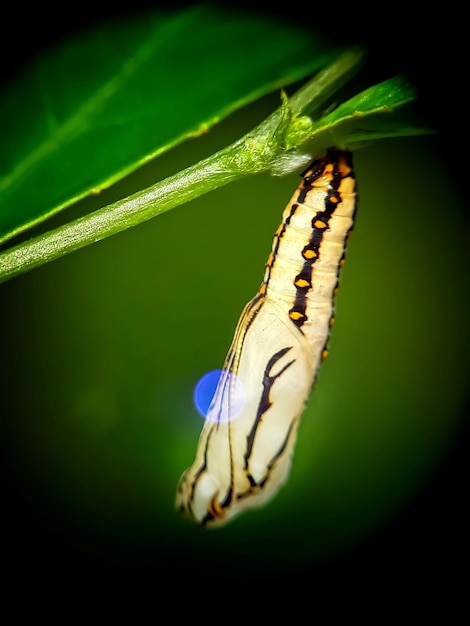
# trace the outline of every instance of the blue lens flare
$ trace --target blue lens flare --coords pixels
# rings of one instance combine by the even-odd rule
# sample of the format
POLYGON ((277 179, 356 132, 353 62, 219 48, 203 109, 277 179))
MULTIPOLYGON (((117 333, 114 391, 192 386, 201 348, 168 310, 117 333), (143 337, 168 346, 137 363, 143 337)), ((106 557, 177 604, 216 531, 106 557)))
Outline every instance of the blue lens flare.
POLYGON ((244 386, 237 376, 229 372, 222 370, 214 370, 204 375, 198 382, 195 387, 194 394, 194 403, 197 410, 200 414, 204 418, 219 422, 224 422, 231 421, 241 413, 245 404, 245 395, 244 386), (219 394, 218 402, 209 413, 209 409, 220 379, 223 378, 225 392, 219 394))

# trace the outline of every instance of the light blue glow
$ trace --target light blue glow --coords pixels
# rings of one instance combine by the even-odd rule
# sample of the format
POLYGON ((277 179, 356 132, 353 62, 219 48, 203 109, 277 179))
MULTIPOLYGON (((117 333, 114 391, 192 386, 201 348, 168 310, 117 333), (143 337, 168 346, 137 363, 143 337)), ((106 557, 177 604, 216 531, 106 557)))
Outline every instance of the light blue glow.
POLYGON ((198 382, 195 387, 194 394, 194 399, 195 407, 202 417, 219 422, 226 422, 232 420, 240 414, 245 404, 245 394, 243 385, 239 379, 234 374, 220 370, 215 370, 204 375, 198 382), (208 411, 217 388, 218 383, 222 376, 224 377, 224 393, 219 389, 218 401, 209 414, 208 411))

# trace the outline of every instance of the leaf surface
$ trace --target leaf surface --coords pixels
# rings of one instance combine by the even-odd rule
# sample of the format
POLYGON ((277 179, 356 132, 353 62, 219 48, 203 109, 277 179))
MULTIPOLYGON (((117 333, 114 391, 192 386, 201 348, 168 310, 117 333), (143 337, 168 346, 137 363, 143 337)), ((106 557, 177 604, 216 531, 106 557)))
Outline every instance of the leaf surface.
POLYGON ((332 58, 334 51, 323 39, 313 37, 310 31, 263 15, 229 12, 201 6, 171 13, 153 12, 137 15, 134 19, 104 23, 65 42, 60 46, 37 58, 0 96, 0 117, 2 128, 2 147, 0 153, 0 242, 40 222, 83 197, 107 187, 145 162, 188 138, 204 132, 236 109, 273 90, 300 79, 320 69, 332 58))

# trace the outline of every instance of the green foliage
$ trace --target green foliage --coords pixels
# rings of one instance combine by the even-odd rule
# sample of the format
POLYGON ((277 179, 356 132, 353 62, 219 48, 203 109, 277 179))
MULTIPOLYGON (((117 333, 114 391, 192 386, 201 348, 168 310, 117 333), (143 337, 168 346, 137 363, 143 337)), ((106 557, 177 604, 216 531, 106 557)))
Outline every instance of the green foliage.
MULTIPOLYGON (((372 536, 375 556, 377 531, 407 505, 444 458, 466 407, 465 335, 468 307, 461 288, 466 280, 465 204, 451 175, 452 164, 437 157, 431 139, 401 139, 372 144, 353 156, 360 187, 360 207, 341 282, 331 348, 303 418, 290 481, 270 506, 247 515, 219 533, 205 533, 173 512, 174 491, 182 470, 191 462, 201 423, 191 403, 192 388, 203 372, 222 365, 239 312, 258 287, 280 215, 299 179, 294 173, 281 179, 249 173, 287 170, 290 157, 341 141, 354 149, 364 141, 423 132, 408 114, 416 94, 400 77, 375 85, 347 100, 336 94, 360 66, 360 53, 341 54, 302 29, 245 14, 243 19, 201 9, 160 17, 165 54, 152 60, 142 81, 135 61, 156 26, 158 15, 102 26, 49 52, 0 94, 0 118, 2 125, 0 211, 5 250, 0 256, 0 280, 4 280, 232 181, 238 182, 157 219, 2 285, 1 326, 3 330, 2 435, 7 494, 19 485, 20 497, 4 509, 6 522, 21 520, 10 543, 22 577, 25 563, 52 563, 61 574, 86 559, 92 568, 99 562, 140 572, 145 562, 162 571, 177 570, 177 584, 190 580, 216 590, 231 579, 257 589, 260 581, 298 571, 331 555, 338 555, 372 536), (192 167, 137 193, 73 222, 13 248, 13 236, 93 191, 105 187, 180 141, 180 147, 155 161, 178 173, 182 151, 192 167), (199 163, 198 140, 184 142, 262 94, 284 90, 289 94, 276 111, 249 134, 243 112, 223 121, 205 138, 226 149, 199 163), (92 109, 93 96, 112 83, 117 88, 92 109), (289 84, 309 80, 296 94, 289 84), (440 228, 443 206, 449 213, 445 228, 440 228), (431 263, 437 250, 446 263, 431 263), (54 542, 62 561, 54 563, 54 542), (80 124, 69 122, 81 110, 80 124)), ((434 521, 423 535, 430 538, 429 563, 449 535, 434 521)), ((251 107, 259 121, 277 107, 261 101, 251 107)), ((71 220, 66 210, 55 218, 71 220)))
POLYGON ((151 12, 129 21, 104 24, 37 59, 0 98, 0 118, 4 125, 0 188, 0 242, 5 242, 84 197, 104 189, 144 163, 184 141, 205 132, 224 117, 262 95, 316 73, 315 77, 288 99, 284 93, 281 106, 258 127, 222 151, 168 179, 0 254, 0 282, 134 225, 225 184, 248 175, 268 171, 282 175, 300 164, 299 153, 315 154, 332 145, 351 147, 364 140, 422 133, 426 130, 397 114, 416 97, 411 87, 398 77, 368 89, 324 115, 327 104, 359 69, 363 54, 360 50, 340 51, 309 31, 254 14, 227 13, 203 7, 172 13, 151 12))
POLYGON ((2 135, 0 197, 0 241, 5 240, 87 195, 108 186, 145 162, 188 138, 204 132, 234 110, 279 87, 300 79, 324 66, 332 56, 332 48, 320 37, 312 40, 309 33, 271 19, 267 28, 265 18, 254 14, 249 17, 197 7, 174 13, 150 12, 130 20, 105 23, 38 58, 0 97, 2 135))

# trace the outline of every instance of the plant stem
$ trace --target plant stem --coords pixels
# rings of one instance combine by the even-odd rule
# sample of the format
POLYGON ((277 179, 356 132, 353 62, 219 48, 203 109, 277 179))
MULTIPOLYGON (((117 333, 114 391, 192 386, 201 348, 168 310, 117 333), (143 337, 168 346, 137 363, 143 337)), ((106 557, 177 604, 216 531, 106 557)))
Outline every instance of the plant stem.
POLYGON ((360 48, 355 48, 345 52, 318 74, 289 99, 289 104, 292 111, 295 115, 312 115, 320 107, 359 70, 364 54, 360 48))
POLYGON ((145 221, 188 201, 233 181, 254 173, 268 171, 277 157, 288 150, 294 150, 310 137, 309 120, 303 128, 294 125, 296 120, 304 112, 316 109, 349 78, 353 71, 357 70, 363 54, 355 50, 345 53, 317 75, 296 94, 250 133, 230 146, 187 169, 134 194, 76 220, 20 244, 0 254, 0 283, 6 280, 145 221))
POLYGON ((11 249, 0 255, 0 282, 8 279, 138 224, 225 184, 238 177, 233 173, 219 170, 217 160, 215 155, 205 161, 201 162, 146 189, 109 205, 90 214, 38 236, 11 249))

